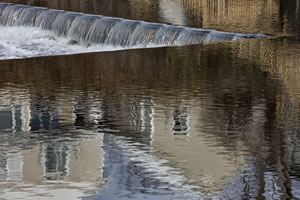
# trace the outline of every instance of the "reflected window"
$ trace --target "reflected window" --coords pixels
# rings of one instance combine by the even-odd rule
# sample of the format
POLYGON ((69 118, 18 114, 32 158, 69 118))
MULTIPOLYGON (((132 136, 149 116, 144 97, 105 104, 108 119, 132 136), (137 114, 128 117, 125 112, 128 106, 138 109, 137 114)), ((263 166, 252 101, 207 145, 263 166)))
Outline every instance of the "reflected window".
POLYGON ((58 110, 57 106, 52 106, 54 105, 47 106, 42 103, 35 103, 37 104, 32 104, 30 110, 31 108, 31 113, 30 124, 31 130, 35 130, 44 129, 48 130, 51 129, 56 129, 60 128, 59 117, 58 110))
POLYGON ((173 128, 172 128, 174 136, 175 135, 187 135, 189 130, 189 117, 187 112, 186 109, 181 109, 183 110, 175 110, 173 116, 173 128))
POLYGON ((22 112, 21 114, 22 107, 20 106, 14 106, 6 107, 8 106, 4 106, 0 107, 0 130, 5 131, 11 131, 18 132, 22 131, 23 124, 22 119, 22 112))
POLYGON ((75 116, 75 121, 74 125, 77 126, 85 126, 87 123, 87 111, 88 109, 87 104, 86 106, 84 102, 75 102, 76 104, 74 106, 74 111, 76 118, 75 116))
POLYGON ((12 115, 11 111, 4 110, 0 110, 0 130, 8 130, 12 129, 13 124, 12 115))
POLYGON ((43 147, 43 160, 45 175, 46 179, 56 179, 60 177, 65 176, 68 174, 69 169, 68 165, 69 161, 69 147, 66 145, 57 145, 47 144, 47 145, 43 147))

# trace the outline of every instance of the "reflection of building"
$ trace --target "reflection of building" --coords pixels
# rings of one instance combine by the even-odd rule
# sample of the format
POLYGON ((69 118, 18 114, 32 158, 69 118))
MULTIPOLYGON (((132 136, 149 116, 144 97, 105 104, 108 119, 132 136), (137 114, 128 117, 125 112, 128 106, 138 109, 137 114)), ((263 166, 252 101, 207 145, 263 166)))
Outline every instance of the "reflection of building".
POLYGON ((154 106, 151 97, 145 97, 144 99, 134 98, 128 98, 124 96, 117 100, 121 103, 116 104, 116 103, 112 104, 109 102, 105 102, 105 112, 106 116, 104 116, 107 121, 110 121, 107 125, 111 128, 117 130, 121 130, 122 135, 126 135, 130 136, 135 135, 134 139, 138 140, 138 141, 143 143, 147 143, 151 142, 153 127, 152 121, 153 107, 154 106))
POLYGON ((164 19, 161 21, 167 22, 171 24, 184 26, 185 24, 186 26, 186 19, 184 10, 176 1, 170 0, 160 0, 159 3, 159 9, 160 17, 164 19))
MULTIPOLYGON (((250 40, 248 41, 206 45, 199 47, 193 47, 154 49, 83 55, 15 61, 11 61, 2 67, 2 76, 6 78, 14 65, 31 75, 21 74, 16 81, 29 83, 34 91, 38 90, 37 83, 42 82, 42 86, 51 92, 65 85, 75 91, 76 95, 57 98, 48 103, 54 106, 46 108, 44 100, 36 100, 36 105, 30 104, 30 109, 26 108, 27 104, 17 103, 13 106, 9 103, 2 103, 4 120, 9 120, 8 127, 3 126, 3 129, 13 130, 17 127, 29 130, 27 121, 41 121, 34 124, 39 129, 45 129, 52 124, 57 128, 77 126, 82 127, 92 124, 99 128, 112 127, 112 129, 120 130, 120 134, 140 139, 145 143, 153 138, 152 146, 162 152, 159 157, 172 161, 175 166, 181 168, 185 176, 199 179, 211 175, 208 184, 219 183, 247 161, 240 153, 243 149, 257 160, 258 165, 250 169, 257 168, 251 173, 259 181, 253 188, 263 191, 265 185, 272 184, 281 187, 283 191, 289 184, 287 160, 294 170, 299 164, 299 146, 292 145, 296 152, 287 155, 288 131, 282 131, 282 125, 288 126, 296 121, 292 114, 293 106, 299 107, 299 46, 283 41, 278 43, 273 40, 250 40), (181 110, 189 101, 164 110, 167 105, 176 104, 169 99, 164 102, 146 95, 149 91, 163 99, 167 99, 174 95, 178 95, 180 99, 189 97, 192 103, 186 112, 181 110), (201 101, 191 95, 194 91, 208 93, 209 99, 204 100, 212 105, 196 104, 201 101), (99 90, 104 102, 94 102, 98 98, 86 97, 89 89, 99 90), (189 132, 188 136, 172 134, 176 130, 189 132), (187 95, 185 96, 178 92, 176 87, 184 89, 187 95), (97 80, 99 88, 93 88, 93 80, 97 80), (215 86, 212 91, 206 88, 206 84, 215 86), (27 119, 22 122, 18 119, 26 119, 20 116, 23 112, 27 119), (283 90, 277 85, 281 84, 288 86, 283 90), (28 70, 28 66, 38 66, 33 70, 28 70), (29 77, 41 77, 36 82, 29 77), (264 151, 251 155, 251 151, 260 151, 264 151), (210 109, 219 106, 219 111, 210 109), (161 90, 171 90, 168 94, 161 90), (139 91, 145 92, 141 98, 139 91), (56 126, 57 120, 62 127, 56 126), (280 77, 277 81, 272 76, 280 77), (291 100, 283 96, 291 96, 291 100), (236 132, 242 133, 236 136, 236 132), (235 66, 241 64, 240 68, 235 66)), ((201 23, 204 28, 209 28, 250 32, 265 31, 274 31, 271 26, 277 27, 278 19, 277 15, 289 13, 278 6, 279 1, 269 0, 265 1, 227 0, 210 1, 188 0, 161 0, 158 5, 165 11, 161 13, 167 22, 179 24, 194 19, 191 23, 201 23), (168 6, 169 1, 177 9, 170 10, 168 6), (274 20, 267 19, 275 15, 274 20)), ((30 150, 40 161, 35 163, 37 174, 49 179, 59 178, 64 179, 77 169, 70 167, 79 155, 77 150, 73 148, 76 144, 59 142, 54 144, 44 143, 30 150), (47 166, 40 169, 40 165, 47 166)), ((29 153, 11 155, 0 154, 0 175, 5 173, 20 175, 27 162, 14 162, 29 155, 29 153), (12 159, 2 159, 3 155, 12 159)), ((144 13, 151 13, 151 8, 155 7, 151 1, 132 1, 130 8, 137 17, 141 17, 144 13)), ((69 4, 75 5, 79 1, 38 1, 56 7, 69 4)), ((97 7, 94 0, 82 5, 97 7)), ((297 176, 298 171, 291 171, 291 176, 297 176)), ((122 9, 122 6, 112 6, 108 8, 122 9)), ((33 172, 29 170, 20 177, 33 172)), ((85 164, 78 162, 77 167, 85 164)), ((62 93, 69 95, 69 90, 62 93)), ((248 178, 246 173, 244 179, 248 178)))
POLYGON ((25 91, 15 89, 11 91, 9 87, 0 91, 1 100, 0 101, 0 130, 5 131, 21 131, 26 132, 30 131, 30 128, 29 123, 31 118, 31 114, 29 106, 30 105, 30 101, 28 98, 29 94, 25 91))
MULTIPOLYGON (((53 174, 59 177, 63 177, 67 175, 69 171, 69 162, 68 164, 70 157, 69 153, 69 149, 68 145, 60 144, 44 144, 42 150, 43 153, 42 158, 42 162, 45 168, 44 171, 45 175, 46 174, 51 177, 46 177, 46 178, 51 180, 52 179, 51 175, 53 174)), ((54 176, 54 180, 58 178, 54 176)))
POLYGON ((71 102, 59 99, 54 102, 49 102, 49 99, 37 99, 32 93, 30 99, 26 91, 15 89, 17 88, 4 88, 1 93, 0 108, 0 131, 3 132, 1 136, 2 141, 1 145, 9 145, 9 148, 0 148, 0 182, 1 198, 7 199, 11 199, 11 193, 14 193, 13 198, 23 198, 38 199, 42 196, 46 199, 61 199, 62 197, 70 199, 79 198, 85 195, 88 190, 94 189, 101 183, 103 163, 102 135, 94 132, 73 130, 73 126, 82 125, 93 122, 94 119, 99 118, 99 114, 95 113, 90 115, 92 108, 101 113, 101 109, 97 109, 97 101, 92 104, 85 104, 84 110, 77 101, 71 102), (38 130, 38 137, 48 138, 50 139, 35 141, 33 134, 38 130), (82 119, 84 123, 75 124, 82 119), (25 136, 21 134, 23 132, 30 133, 25 136), (30 190, 26 191, 27 185, 30 185, 30 190), (15 132, 12 137, 10 132, 15 132), (54 137, 52 134, 60 134, 54 137), (34 138, 26 137, 30 135, 34 138), (46 191, 51 189, 51 193, 46 191), (60 127, 64 127, 63 131, 60 127))
POLYGON ((64 197, 73 199, 84 196, 86 191, 94 189, 99 185, 100 178, 102 177, 103 157, 103 151, 100 146, 102 142, 102 136, 97 136, 90 138, 82 138, 75 143, 60 141, 55 141, 55 143, 46 143, 21 150, 17 152, 1 152, 0 173, 0 179, 2 183, 6 183, 6 185, 0 185, 3 192, 2 197, 6 199, 10 199, 10 193, 14 191, 14 198, 17 198, 20 194, 24 196, 21 198, 27 198, 38 199, 45 194, 50 195, 45 190, 51 190, 51 196, 46 196, 45 198, 53 199, 64 197), (31 185, 30 190, 27 194, 24 190, 25 185, 31 185), (63 184, 59 184, 60 180, 63 184))
POLYGON ((184 110, 175 110, 173 120, 174 120, 173 124, 173 128, 172 128, 174 136, 175 135, 184 135, 188 134, 189 126, 189 118, 188 113, 184 110))
MULTIPOLYGON (((106 103, 106 112, 115 117, 111 118, 117 121, 116 125, 113 121, 110 126, 120 131, 120 135, 125 136, 127 131, 129 137, 140 142, 150 141, 150 145, 158 152, 153 153, 160 159, 170 161, 173 167, 181 169, 185 177, 189 179, 198 180, 197 185, 201 187, 210 188, 206 192, 212 192, 212 190, 219 192, 225 188, 227 177, 231 177, 247 163, 247 158, 240 149, 247 149, 259 144, 260 138, 265 121, 264 114, 265 104, 260 105, 259 101, 253 104, 262 108, 261 110, 254 107, 250 108, 249 114, 252 114, 250 122, 231 121, 227 119, 231 110, 222 112, 218 110, 208 109, 201 105, 201 100, 177 103, 175 100, 169 99, 167 103, 153 97, 144 97, 144 101, 137 98, 128 98, 123 97, 125 99, 117 101, 119 105, 106 103), (235 139, 231 139, 225 135, 235 131, 232 127, 242 127, 246 129, 241 133, 236 129, 235 139), (249 143, 253 142, 253 146, 247 147, 241 139, 245 136, 249 143), (201 180, 205 179, 205 185, 201 180), (188 104, 188 108, 183 107, 188 104), (138 140, 141 136, 142 140, 138 140)), ((235 108, 236 117, 238 118, 240 114, 244 114, 244 110, 240 108, 235 108)))
MULTIPOLYGON (((197 26, 197 27, 227 31, 238 32, 242 30, 245 32, 258 32, 262 31, 265 33, 272 32, 274 24, 267 22, 276 15, 278 15, 279 7, 279 2, 272 0, 264 1, 260 1, 234 0, 207 0, 203 1, 195 0, 176 0, 174 1, 168 0, 159 1, 160 8, 164 12, 160 12, 163 21, 179 25, 197 26)), ((279 20, 279 15, 274 18, 279 20)), ((273 20, 271 21, 274 23, 280 23, 273 20)))
MULTIPOLYGON (((174 110, 174 117, 172 117, 172 112, 167 114, 165 110, 155 110, 154 120, 155 130, 153 138, 152 146, 162 154, 156 154, 159 158, 168 160, 172 163, 176 163, 175 167, 182 169, 184 176, 190 179, 198 180, 197 184, 202 187, 204 186, 213 192, 211 189, 219 192, 223 190, 225 185, 224 180, 229 176, 234 176, 234 171, 239 170, 241 166, 246 163, 242 155, 223 155, 220 153, 226 151, 223 147, 218 145, 217 141, 208 141, 209 134, 206 133, 201 127, 205 125, 202 118, 209 117, 204 115, 207 113, 202 106, 200 102, 199 105, 190 105, 193 109, 184 112, 178 113, 178 110, 174 110), (177 133, 186 133, 188 130, 188 135, 184 134, 176 134, 177 130, 173 130, 180 126, 180 131, 177 133), (205 179, 205 186, 200 180, 205 179), (177 126, 178 122, 181 124, 177 126)), ((155 103, 159 105, 158 102, 155 103)))
POLYGON ((32 103, 30 107, 32 114, 30 122, 30 126, 32 130, 33 131, 41 129, 46 129, 46 130, 50 129, 54 129, 59 128, 60 124, 59 123, 59 118, 58 114, 57 107, 56 107, 50 104, 50 105, 47 104, 50 103, 46 101, 44 102, 41 98, 33 103, 32 103), (53 106, 53 107, 50 108, 49 106, 53 106))
POLYGON ((271 0, 265 1, 258 1, 252 2, 245 0, 230 0, 210 1, 206 0, 203 5, 203 27, 215 27, 218 29, 226 30, 229 26, 232 27, 236 27, 233 31, 240 31, 242 26, 243 31, 248 32, 257 32, 264 31, 264 33, 274 30, 271 23, 264 23, 270 21, 274 15, 278 13, 279 8, 278 1, 271 0), (266 28, 266 24, 270 26, 266 28))

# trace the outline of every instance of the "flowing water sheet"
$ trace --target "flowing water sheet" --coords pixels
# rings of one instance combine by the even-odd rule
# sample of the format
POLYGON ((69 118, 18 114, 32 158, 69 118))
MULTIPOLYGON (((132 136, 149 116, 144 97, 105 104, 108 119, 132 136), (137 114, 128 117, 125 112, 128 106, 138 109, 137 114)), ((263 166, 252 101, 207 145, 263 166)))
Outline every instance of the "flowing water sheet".
POLYGON ((228 33, 216 31, 175 26, 157 23, 147 23, 147 22, 100 16, 69 12, 28 6, 0 3, 0 22, 1 26, 0 31, 1 38, 0 43, 0 58, 5 59, 31 57, 92 52, 136 48, 159 47, 164 46, 178 46, 230 40, 237 40, 249 38, 262 38, 267 36, 259 34, 248 34, 228 33))

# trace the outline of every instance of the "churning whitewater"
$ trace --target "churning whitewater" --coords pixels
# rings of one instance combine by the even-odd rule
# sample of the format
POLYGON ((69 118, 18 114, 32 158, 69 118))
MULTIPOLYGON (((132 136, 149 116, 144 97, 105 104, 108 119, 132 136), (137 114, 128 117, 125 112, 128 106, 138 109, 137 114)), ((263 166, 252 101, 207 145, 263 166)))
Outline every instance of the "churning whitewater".
POLYGON ((96 45, 88 47, 79 45, 70 44, 67 38, 58 37, 58 36, 52 32, 39 29, 35 27, 6 27, 0 26, 0 60, 36 57, 58 55, 62 55, 82 53, 102 51, 110 51, 123 49, 125 48, 115 46, 105 45, 96 45))
POLYGON ((237 40, 249 38, 261 38, 267 36, 260 34, 243 34, 219 32, 218 31, 174 26, 156 23, 152 23, 108 17, 69 12, 29 6, 4 3, 0 3, 0 37, 0 59, 5 59, 68 54, 125 49, 170 46, 176 46, 231 40, 237 40))

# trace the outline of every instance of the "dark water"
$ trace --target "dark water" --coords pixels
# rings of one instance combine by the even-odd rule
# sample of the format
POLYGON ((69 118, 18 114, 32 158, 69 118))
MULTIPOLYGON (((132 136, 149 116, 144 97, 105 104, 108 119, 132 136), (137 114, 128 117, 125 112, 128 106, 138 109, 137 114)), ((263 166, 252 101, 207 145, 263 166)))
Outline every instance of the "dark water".
POLYGON ((253 1, 235 0, 223 1, 165 0, 137 1, 133 0, 117 1, 75 0, 55 1, 9 1, 12 2, 89 13, 218 30, 232 32, 269 34, 271 38, 224 42, 180 47, 170 47, 35 58, 19 60, 0 60, 0 199, 182 199, 300 199, 300 131, 299 127, 300 107, 300 77, 299 1, 257 0, 253 1))

